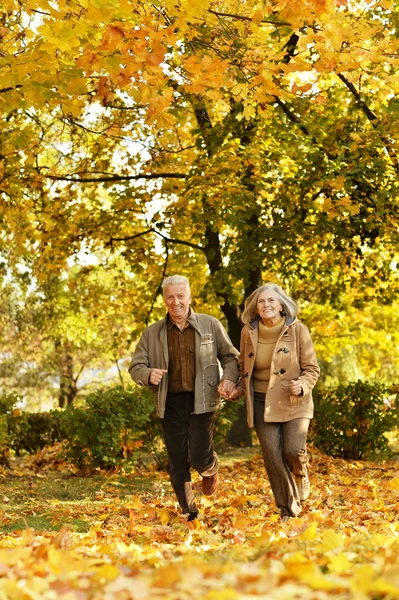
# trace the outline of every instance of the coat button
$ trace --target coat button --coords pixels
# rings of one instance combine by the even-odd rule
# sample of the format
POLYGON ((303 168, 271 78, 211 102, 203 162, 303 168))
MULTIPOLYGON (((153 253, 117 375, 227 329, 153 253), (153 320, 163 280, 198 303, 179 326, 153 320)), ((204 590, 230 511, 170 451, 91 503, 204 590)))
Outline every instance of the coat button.
POLYGON ((285 354, 289 353, 289 349, 286 347, 283 348, 283 353, 285 354))
POLYGON ((285 374, 286 373, 286 369, 282 368, 281 368, 279 372, 281 374, 285 374))
POLYGON ((249 358, 252 358, 254 355, 252 352, 249 354, 249 358))

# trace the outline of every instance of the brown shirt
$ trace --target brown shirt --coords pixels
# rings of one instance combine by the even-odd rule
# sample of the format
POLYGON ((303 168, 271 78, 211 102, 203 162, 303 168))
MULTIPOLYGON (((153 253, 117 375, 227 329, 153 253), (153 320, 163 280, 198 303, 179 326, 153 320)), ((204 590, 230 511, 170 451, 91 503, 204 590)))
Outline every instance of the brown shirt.
POLYGON ((169 359, 168 374, 168 393, 191 392, 195 390, 195 329, 187 322, 183 330, 181 331, 168 315, 167 332, 167 338, 169 359))

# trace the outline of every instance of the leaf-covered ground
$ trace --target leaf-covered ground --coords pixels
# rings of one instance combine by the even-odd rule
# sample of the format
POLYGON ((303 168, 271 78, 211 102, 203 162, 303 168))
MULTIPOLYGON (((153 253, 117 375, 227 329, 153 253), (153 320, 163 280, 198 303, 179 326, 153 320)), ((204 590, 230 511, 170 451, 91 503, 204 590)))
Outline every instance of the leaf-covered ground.
POLYGON ((68 471, 54 471, 39 468, 37 459, 0 473, 1 494, 0 499, 0 600, 88 600, 92 599, 123 600, 189 599, 226 600, 357 599, 399 598, 399 474, 397 461, 379 463, 351 462, 329 458, 311 449, 311 471, 312 493, 301 516, 282 525, 273 501, 261 458, 256 449, 221 455, 221 484, 215 498, 200 497, 200 478, 195 478, 201 512, 201 519, 188 524, 179 513, 166 474, 152 471, 121 475, 81 477, 68 471))

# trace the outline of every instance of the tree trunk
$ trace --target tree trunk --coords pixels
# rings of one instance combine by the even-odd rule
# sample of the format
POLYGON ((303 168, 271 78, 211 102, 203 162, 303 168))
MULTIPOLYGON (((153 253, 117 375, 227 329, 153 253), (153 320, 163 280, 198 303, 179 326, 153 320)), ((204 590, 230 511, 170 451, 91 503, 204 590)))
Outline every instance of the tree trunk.
POLYGON ((67 343, 62 344, 57 340, 56 345, 58 352, 58 363, 60 382, 59 386, 58 401, 60 408, 64 408, 72 404, 76 396, 76 387, 73 375, 73 358, 70 349, 70 345, 67 343))
MULTIPOLYGON (((236 103, 232 102, 231 113, 226 119, 224 132, 221 136, 216 135, 203 99, 198 96, 192 99, 195 116, 206 146, 207 156, 211 158, 218 145, 222 144, 225 136, 234 129, 235 136, 240 138, 242 145, 246 147, 250 142, 255 126, 254 122, 245 125, 236 120, 236 114, 242 107, 236 103)), ((218 286, 218 278, 224 271, 221 241, 219 232, 215 225, 217 221, 217 216, 205 193, 201 199, 206 217, 204 236, 205 240, 204 249, 211 275, 215 277, 216 291, 218 286)), ((252 248, 254 260, 249 266, 244 278, 247 282, 245 291, 246 297, 254 290, 260 282, 262 263, 262 254, 259 250, 261 233, 259 223, 259 209, 254 201, 253 207, 246 219, 248 226, 247 239, 243 243, 249 242, 248 248, 252 248)), ((223 301, 221 309, 228 323, 228 333, 235 347, 239 350, 242 325, 239 306, 231 302, 232 295, 229 286, 222 286, 223 291, 219 294, 223 301)), ((238 411, 237 419, 233 424, 226 440, 231 444, 238 446, 252 446, 252 434, 247 422, 247 412, 245 403, 238 411)), ((251 194, 255 197, 255 179, 252 167, 250 164, 242 175, 242 181, 251 194)))
MULTIPOLYGON (((247 423, 247 411, 245 403, 237 410, 237 419, 232 424, 226 438, 227 442, 231 445, 239 447, 252 447, 252 433, 250 428, 247 423)), ((239 311, 239 307, 237 305, 235 313, 235 319, 232 311, 226 311, 222 309, 228 322, 228 332, 234 346, 239 350, 240 344, 240 339, 241 335, 242 323, 238 315, 239 311)))

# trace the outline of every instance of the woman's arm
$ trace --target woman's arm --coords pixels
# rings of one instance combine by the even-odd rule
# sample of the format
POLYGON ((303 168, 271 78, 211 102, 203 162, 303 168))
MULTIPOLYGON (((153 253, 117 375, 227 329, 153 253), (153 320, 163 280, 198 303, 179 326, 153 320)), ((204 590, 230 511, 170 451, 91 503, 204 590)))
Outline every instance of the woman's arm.
POLYGON ((299 362, 301 373, 300 377, 296 381, 301 384, 303 394, 305 395, 313 389, 320 375, 320 368, 318 364, 314 347, 308 328, 303 323, 299 323, 298 331, 299 343, 299 362))

